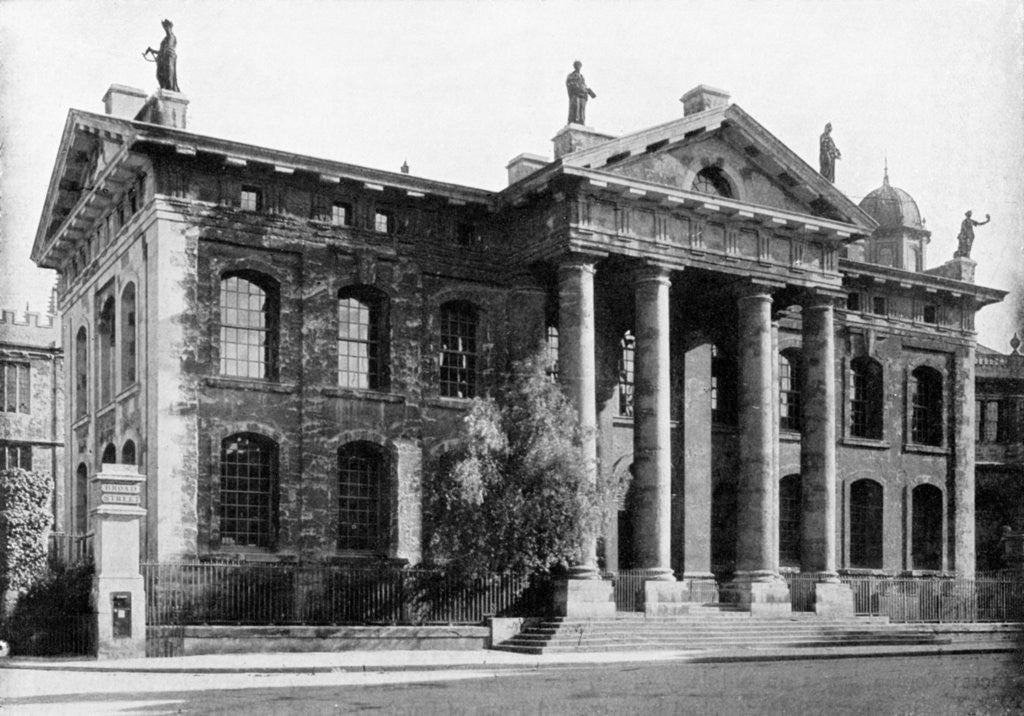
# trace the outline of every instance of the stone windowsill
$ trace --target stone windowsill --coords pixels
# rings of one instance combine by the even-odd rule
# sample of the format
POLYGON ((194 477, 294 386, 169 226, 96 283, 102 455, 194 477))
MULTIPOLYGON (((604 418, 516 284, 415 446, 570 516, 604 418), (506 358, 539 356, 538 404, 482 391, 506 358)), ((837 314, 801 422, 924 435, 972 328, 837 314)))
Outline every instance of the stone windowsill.
POLYGON ((780 442, 792 442, 799 443, 802 439, 802 434, 799 430, 785 429, 779 429, 779 438, 780 442))
POLYGON ((937 455, 945 455, 949 454, 949 449, 945 446, 936 446, 911 443, 904 443, 903 448, 904 452, 937 455))
POLYGON ((425 402, 429 407, 433 407, 454 410, 468 410, 472 404, 473 398, 458 398, 450 397, 434 396, 426 399, 425 402))
POLYGON ((346 388, 338 386, 328 386, 320 389, 321 393, 330 397, 366 400, 389 403, 400 403, 405 402, 406 398, 402 395, 398 395, 379 390, 346 388))
POLYGON ((240 562, 265 563, 295 562, 299 559, 297 553, 285 551, 274 551, 251 547, 238 547, 230 545, 223 545, 199 556, 201 560, 227 560, 240 562))
MULTIPOLYGON (((632 428, 636 422, 634 416, 615 415, 612 420, 614 426, 619 427, 627 427, 632 428)), ((676 429, 679 424, 678 420, 672 419, 674 420, 670 420, 670 429, 676 429)))
POLYGON ((846 567, 836 570, 840 576, 855 577, 891 577, 893 573, 887 572, 883 569, 846 567))
POLYGON ((87 414, 80 416, 76 417, 71 424, 71 428, 74 429, 87 424, 90 422, 90 416, 87 412, 87 414))
POLYGON ((111 412, 116 408, 116 402, 112 400, 112 401, 97 410, 95 417, 98 419, 111 412))
POLYGON ((843 445, 851 447, 858 447, 879 450, 887 450, 892 446, 888 441, 848 436, 844 436, 842 440, 843 445))
POLYGON ((240 390, 279 393, 295 393, 298 387, 296 383, 288 382, 278 382, 261 379, 239 378, 223 376, 207 376, 205 380, 206 386, 240 390))

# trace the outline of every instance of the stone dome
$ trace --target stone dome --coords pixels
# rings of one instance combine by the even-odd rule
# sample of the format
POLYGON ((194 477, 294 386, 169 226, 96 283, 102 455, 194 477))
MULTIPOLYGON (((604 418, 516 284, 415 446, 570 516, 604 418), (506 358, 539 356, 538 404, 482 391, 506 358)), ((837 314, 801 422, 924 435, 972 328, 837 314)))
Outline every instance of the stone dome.
POLYGON ((914 199, 905 191, 890 185, 888 175, 886 170, 882 186, 872 191, 860 201, 859 207, 879 222, 879 229, 892 229, 909 228, 917 230, 925 230, 918 207, 914 199))

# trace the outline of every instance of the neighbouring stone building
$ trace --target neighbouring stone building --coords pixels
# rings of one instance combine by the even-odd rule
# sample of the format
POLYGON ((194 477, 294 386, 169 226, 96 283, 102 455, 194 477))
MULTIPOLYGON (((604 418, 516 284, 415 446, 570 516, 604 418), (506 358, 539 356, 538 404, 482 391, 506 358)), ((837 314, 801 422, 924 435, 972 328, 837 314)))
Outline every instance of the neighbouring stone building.
MULTIPOLYGON (((50 475, 58 480, 64 472, 64 407, 65 384, 60 322, 52 305, 45 316, 26 311, 20 321, 15 311, 5 310, 0 313, 0 469, 19 467, 50 475)), ((56 490, 52 506, 55 525, 59 523, 64 507, 61 490, 56 490)))
POLYGON ((857 206, 719 90, 701 85, 685 95, 680 119, 617 138, 569 124, 554 136, 554 161, 523 153, 508 164, 509 187, 492 192, 208 137, 186 130, 187 99, 164 89, 153 95, 115 84, 105 96, 106 114, 70 111, 33 250, 37 264, 59 270, 64 342, 68 349, 67 530, 88 530, 87 480, 103 462, 135 463, 146 476, 144 553, 148 558, 211 557, 423 560, 423 484, 454 439, 470 398, 484 394, 514 359, 542 350, 596 438, 584 447, 599 470, 631 470, 634 477, 616 528, 585 545, 574 576, 591 577, 598 566, 644 569, 664 583, 718 581, 743 605, 789 605, 781 569, 809 571, 834 584, 837 570, 947 571, 970 575, 975 569, 975 312, 1005 293, 973 284, 973 261, 961 257, 926 270, 929 235, 910 196, 884 182, 857 206))

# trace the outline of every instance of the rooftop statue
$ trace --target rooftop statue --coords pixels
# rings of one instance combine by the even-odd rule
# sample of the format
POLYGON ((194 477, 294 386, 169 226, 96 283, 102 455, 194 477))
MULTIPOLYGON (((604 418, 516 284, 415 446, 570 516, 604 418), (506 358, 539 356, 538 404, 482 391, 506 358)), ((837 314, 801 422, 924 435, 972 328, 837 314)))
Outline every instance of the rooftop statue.
POLYGON ((819 155, 820 169, 820 174, 825 178, 834 183, 835 179, 835 161, 841 158, 841 154, 834 142, 831 136, 832 126, 830 122, 825 125, 824 131, 820 137, 820 151, 819 155))
POLYGON ((585 113, 588 97, 596 99, 596 93, 587 87, 585 80, 580 71, 582 63, 578 60, 573 63, 574 71, 567 76, 566 85, 569 101, 568 123, 585 125, 585 113))
POLYGON ((161 23, 165 31, 165 36, 161 42, 159 50, 148 47, 143 55, 147 60, 156 62, 156 75, 160 89, 180 92, 177 81, 176 66, 176 38, 172 31, 173 23, 168 19, 164 19, 161 23))
POLYGON ((965 217, 961 224, 961 228, 957 238, 958 242, 958 248, 954 254, 954 258, 970 258, 970 254, 975 236, 974 235, 974 227, 986 224, 990 221, 990 217, 987 213, 985 221, 979 222, 972 219, 972 210, 965 211, 965 217))

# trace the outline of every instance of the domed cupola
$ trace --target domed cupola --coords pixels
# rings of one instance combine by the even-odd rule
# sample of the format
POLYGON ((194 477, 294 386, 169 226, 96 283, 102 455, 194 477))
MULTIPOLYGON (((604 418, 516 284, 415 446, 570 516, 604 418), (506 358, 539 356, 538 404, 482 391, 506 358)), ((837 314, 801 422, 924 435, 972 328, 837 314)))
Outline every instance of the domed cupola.
POLYGON ((925 264, 925 246, 930 240, 931 232, 926 229, 917 204, 910 194, 899 188, 890 185, 886 163, 882 186, 872 191, 860 201, 859 206, 880 224, 868 241, 864 251, 867 262, 891 266, 912 271, 923 271, 925 264))

